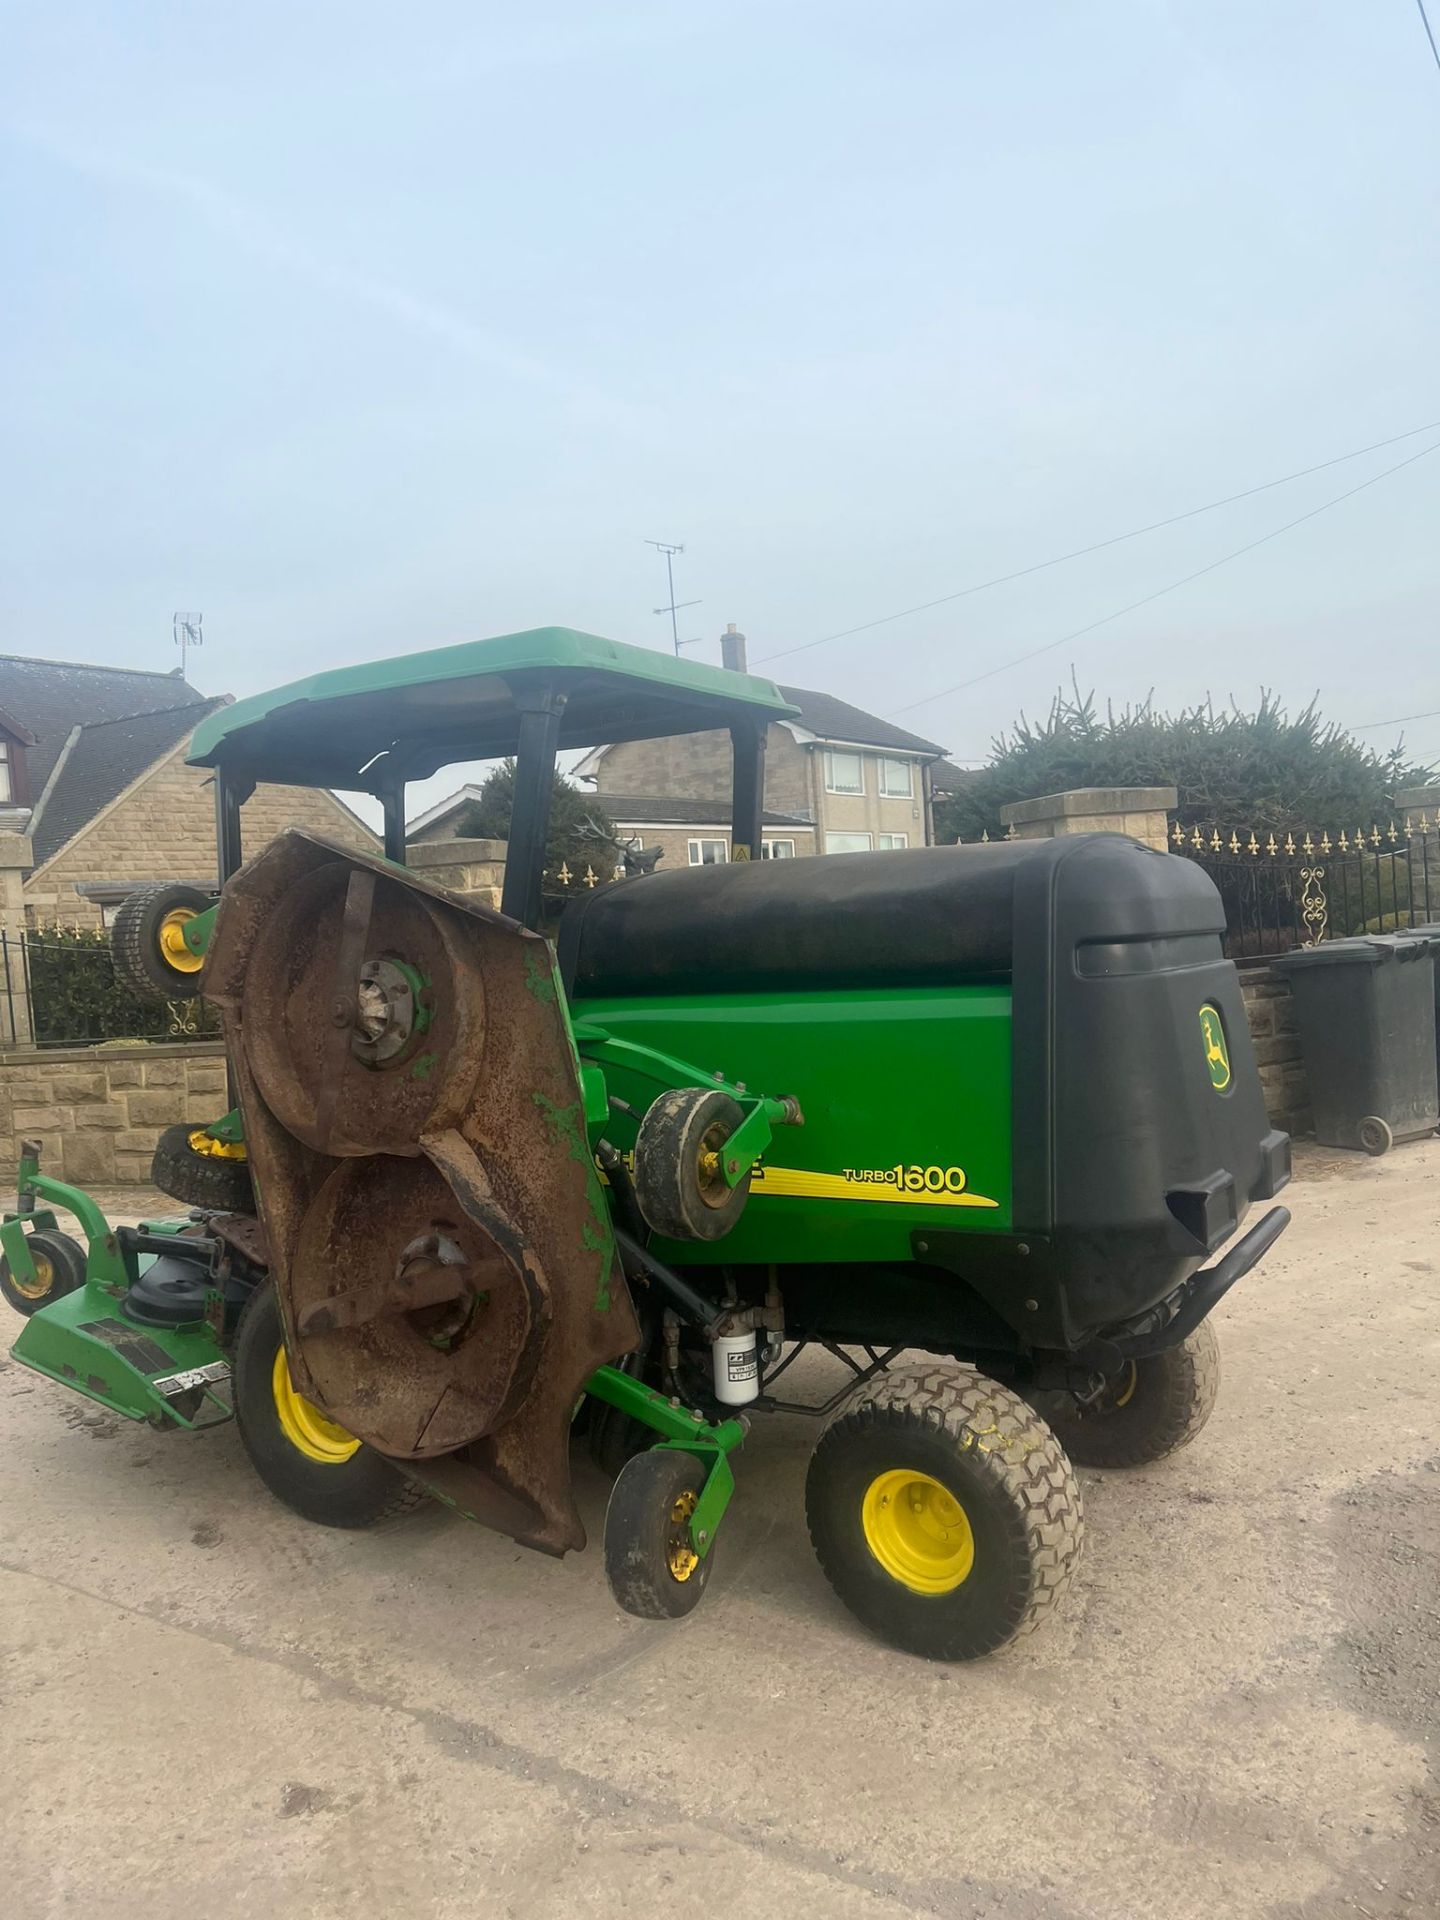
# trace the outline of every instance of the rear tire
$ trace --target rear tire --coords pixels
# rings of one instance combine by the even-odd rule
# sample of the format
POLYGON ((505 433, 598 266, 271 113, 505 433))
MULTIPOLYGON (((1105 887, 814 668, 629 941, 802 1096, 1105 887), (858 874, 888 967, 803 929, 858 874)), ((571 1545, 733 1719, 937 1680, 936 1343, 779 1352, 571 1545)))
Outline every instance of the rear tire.
POLYGON ((235 1417, 242 1443, 261 1481, 276 1498, 309 1521, 338 1528, 359 1529, 413 1508, 425 1498, 424 1490, 379 1453, 356 1441, 296 1392, 290 1380, 281 1319, 272 1281, 258 1288, 243 1310, 232 1360, 235 1417))
POLYGON ((1128 1364, 1125 1373, 1088 1407, 1071 1395, 1059 1393, 1038 1394, 1035 1401, 1071 1457, 1080 1466, 1103 1468, 1136 1467, 1160 1460, 1190 1443, 1207 1423, 1217 1397, 1222 1372, 1217 1336, 1206 1320, 1177 1347, 1128 1364))
POLYGON ((806 1510, 812 1542, 825 1575, 849 1610, 874 1633, 898 1648, 927 1658, 951 1661, 981 1657, 1030 1632, 1055 1610, 1069 1586, 1083 1551, 1083 1520, 1079 1490, 1065 1453, 1038 1414, 1006 1388, 967 1367, 922 1363, 890 1370, 839 1409, 822 1433, 807 1475, 806 1510))
POLYGON ((87 1253, 80 1243, 67 1234, 56 1230, 38 1230, 27 1236, 30 1253, 36 1268, 36 1282, 23 1282, 12 1272, 8 1258, 0 1255, 0 1293, 11 1307, 28 1317, 54 1301, 79 1289, 86 1280, 87 1253))
POLYGON ((151 1183, 161 1191, 187 1205, 208 1211, 252 1214, 256 1211, 253 1184, 247 1160, 198 1152, 190 1144, 192 1135, 205 1130, 182 1123, 167 1128, 161 1135, 152 1158, 151 1183))

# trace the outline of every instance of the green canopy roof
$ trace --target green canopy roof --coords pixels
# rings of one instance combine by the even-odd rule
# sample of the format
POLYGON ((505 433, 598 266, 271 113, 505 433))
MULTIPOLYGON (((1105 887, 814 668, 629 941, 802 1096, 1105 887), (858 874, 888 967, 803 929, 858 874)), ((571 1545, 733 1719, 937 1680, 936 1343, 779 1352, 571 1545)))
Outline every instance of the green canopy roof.
POLYGON ((241 777, 309 786, 377 790, 380 758, 404 779, 423 778, 448 764, 513 754, 520 729, 516 698, 547 684, 566 694, 559 746, 578 748, 726 727, 744 718, 779 719, 796 714, 772 682, 564 628, 547 627, 322 673, 232 704, 208 716, 195 730, 189 755, 190 764, 223 767, 241 777))

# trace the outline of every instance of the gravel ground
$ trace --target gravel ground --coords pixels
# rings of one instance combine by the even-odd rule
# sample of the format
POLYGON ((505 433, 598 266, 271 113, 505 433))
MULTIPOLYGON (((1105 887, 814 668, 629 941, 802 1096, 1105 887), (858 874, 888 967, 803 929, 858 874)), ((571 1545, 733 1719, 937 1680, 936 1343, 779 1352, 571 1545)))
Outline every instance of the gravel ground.
MULTIPOLYGON (((1439 1139, 1372 1161, 1311 1151, 1289 1196, 1296 1222, 1267 1262, 1216 1313, 1227 1373, 1210 1427, 1171 1462, 1126 1474, 1084 1474, 1088 1558, 1063 1617, 1008 1653, 970 1667, 929 1666, 868 1641, 828 1592, 805 1539, 801 1486, 814 1428, 796 1416, 765 1420, 747 1446, 706 1603, 685 1623, 657 1627, 617 1614, 596 1551, 555 1564, 432 1508, 359 1536, 309 1527, 270 1501, 248 1469, 232 1427, 199 1438, 139 1429, 0 1361, 0 1749, 6 1910, 24 1920, 97 1912, 112 1920, 399 1916, 673 1916, 677 1910, 1009 1920, 1418 1920, 1440 1913, 1440 1795, 1434 1771, 1440 1669, 1440 1256, 1434 1243, 1439 1139)), ((583 1462, 576 1477, 593 1539, 603 1512, 605 1485, 583 1462)), ((809 1367, 817 1393, 834 1363, 809 1367)))

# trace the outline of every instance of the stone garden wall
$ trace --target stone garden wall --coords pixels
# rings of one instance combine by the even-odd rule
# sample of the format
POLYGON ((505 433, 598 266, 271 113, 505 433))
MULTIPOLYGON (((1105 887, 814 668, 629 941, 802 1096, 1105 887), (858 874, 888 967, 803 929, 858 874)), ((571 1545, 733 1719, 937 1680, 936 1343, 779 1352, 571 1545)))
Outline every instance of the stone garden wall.
POLYGON ((42 1170, 78 1185, 95 1186, 148 1182, 154 1145, 164 1128, 181 1121, 202 1125, 227 1111, 224 1046, 217 1041, 146 1045, 109 1044, 77 1049, 11 1050, 0 1053, 0 1177, 13 1175, 21 1137, 42 1142, 42 1170))
POLYGON ((1307 1080, 1289 984, 1268 966, 1241 966, 1241 984, 1267 1110, 1273 1125, 1293 1135, 1308 1134, 1312 1129, 1307 1080))

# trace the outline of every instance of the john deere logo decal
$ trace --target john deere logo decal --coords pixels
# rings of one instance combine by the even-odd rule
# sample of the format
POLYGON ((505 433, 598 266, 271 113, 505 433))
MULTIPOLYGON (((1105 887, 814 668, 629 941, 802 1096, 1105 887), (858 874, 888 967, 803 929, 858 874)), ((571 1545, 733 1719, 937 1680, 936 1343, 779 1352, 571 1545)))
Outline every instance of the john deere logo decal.
POLYGON ((1200 1009, 1199 1018, 1205 1047, 1206 1061, 1212 1085, 1217 1091, 1224 1091, 1231 1082, 1231 1069, 1221 1016, 1216 1008, 1207 1004, 1200 1009))

